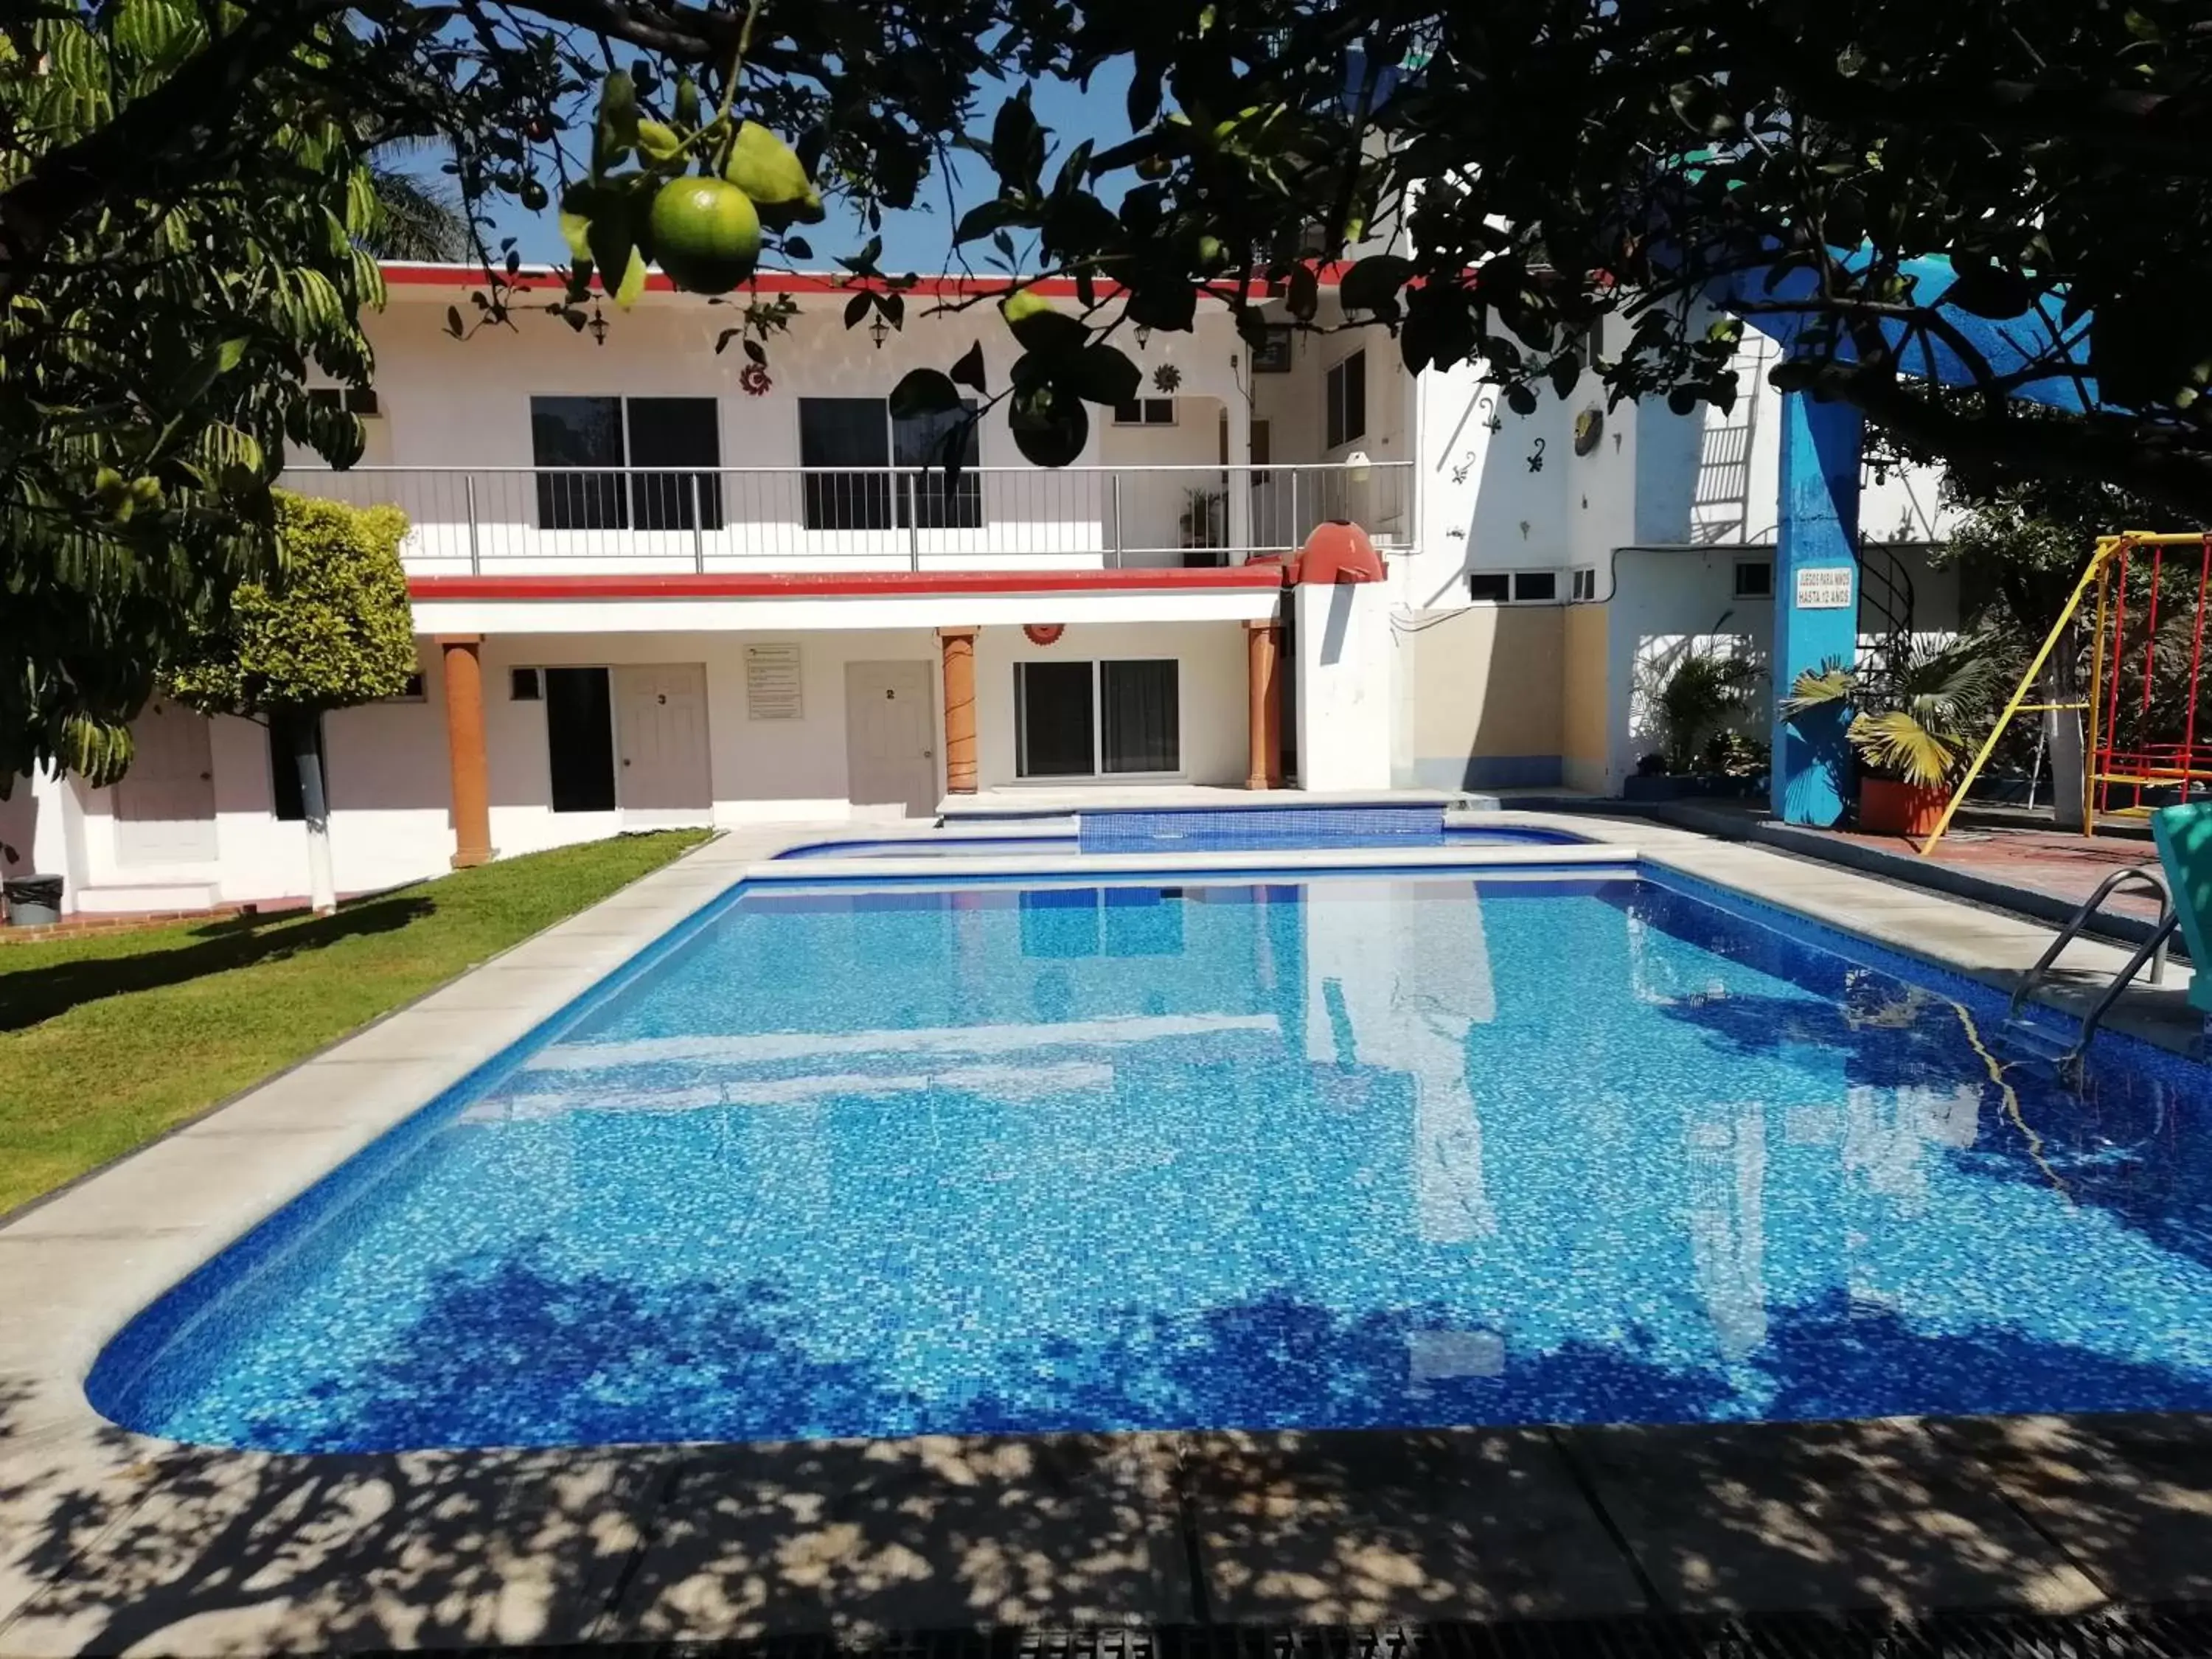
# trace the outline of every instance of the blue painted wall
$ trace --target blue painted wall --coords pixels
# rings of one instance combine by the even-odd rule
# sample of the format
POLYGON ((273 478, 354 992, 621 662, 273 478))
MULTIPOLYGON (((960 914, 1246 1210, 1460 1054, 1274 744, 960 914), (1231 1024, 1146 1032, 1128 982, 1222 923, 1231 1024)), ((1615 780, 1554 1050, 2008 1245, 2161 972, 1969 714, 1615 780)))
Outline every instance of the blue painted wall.
MULTIPOLYGON (((1820 404, 1803 393, 1792 393, 1783 398, 1782 516, 1776 556, 1772 678, 1778 705, 1800 672, 1834 661, 1853 665, 1856 645, 1858 501, 1863 417, 1843 403, 1820 404), (1820 572, 1839 573, 1846 601, 1832 608, 1801 605, 1801 576, 1820 572)), ((1850 769, 1846 712, 1838 708, 1795 720, 1784 720, 1778 706, 1772 733, 1772 811, 1785 823, 1832 827, 1844 815, 1850 769)), ((1823 586, 1831 596, 1837 592, 1833 575, 1823 586)))

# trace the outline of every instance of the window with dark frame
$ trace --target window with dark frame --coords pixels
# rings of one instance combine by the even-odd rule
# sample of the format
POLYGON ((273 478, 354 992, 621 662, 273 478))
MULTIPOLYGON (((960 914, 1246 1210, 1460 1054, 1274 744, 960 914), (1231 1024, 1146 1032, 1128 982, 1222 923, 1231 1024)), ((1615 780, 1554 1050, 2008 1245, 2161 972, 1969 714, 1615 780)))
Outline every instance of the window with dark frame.
POLYGON ((1094 669, 1090 661, 1054 660, 1023 662, 1016 665, 1017 775, 1024 777, 1094 776, 1094 669))
POLYGON ((811 531, 887 530, 892 523, 889 469, 891 453, 887 403, 882 398, 799 398, 800 465, 807 470, 802 488, 805 527, 811 531))
POLYGON ((1594 568, 1584 567, 1574 569, 1571 577, 1571 599, 1577 601, 1589 601, 1595 599, 1596 588, 1596 572, 1594 568))
POLYGON ((629 465, 633 469, 680 468, 687 471, 633 472, 629 481, 635 523, 641 530, 721 530, 724 523, 721 481, 714 470, 720 465, 717 404, 712 398, 631 398, 626 403, 629 465))
POLYGON ((610 397, 534 397, 530 400, 538 527, 548 530, 604 530, 629 528, 629 504, 619 475, 595 469, 619 469, 624 462, 621 398, 610 397))
POLYGON ((819 531, 978 528, 983 521, 979 444, 972 401, 960 410, 893 419, 884 398, 800 398, 799 403, 801 466, 808 470, 803 487, 805 527, 819 531), (957 436, 962 474, 956 484, 944 474, 947 445, 957 436), (927 470, 893 480, 887 470, 894 466, 927 470))
POLYGON ((975 470, 981 461, 974 400, 964 400, 961 410, 890 419, 893 465, 924 469, 920 473, 899 478, 897 497, 899 526, 928 529, 979 528, 982 524, 981 479, 975 470), (949 482, 945 470, 949 445, 958 443, 960 473, 957 482, 949 482))
POLYGON ((1177 423, 1176 403, 1173 398, 1146 398, 1117 404, 1114 410, 1113 423, 1118 425, 1145 426, 1172 426, 1177 423))
POLYGON ((1512 594, 1516 603, 1542 603, 1556 600, 1558 589, 1557 572, 1547 570, 1516 572, 1513 576, 1512 594))
POLYGON ((1098 661, 1030 661, 1016 665, 1017 775, 1033 778, 1170 774, 1180 770, 1179 664, 1172 659, 1098 661))
POLYGON ((724 524, 717 403, 713 398, 533 397, 531 400, 533 460, 539 528, 554 530, 720 530, 724 524))
POLYGON ((1325 383, 1326 448, 1337 449, 1365 435, 1366 364, 1364 349, 1354 352, 1328 370, 1325 383))
POLYGON ((1740 599, 1771 599, 1773 595, 1773 568, 1771 560, 1736 561, 1734 568, 1734 597, 1740 599))
POLYGON ((1468 576, 1468 594, 1471 601, 1504 603, 1510 599, 1510 577, 1508 572, 1470 572, 1468 576))
POLYGON ((556 812, 611 811, 617 805, 609 671, 603 667, 563 667, 542 670, 552 809, 556 812))

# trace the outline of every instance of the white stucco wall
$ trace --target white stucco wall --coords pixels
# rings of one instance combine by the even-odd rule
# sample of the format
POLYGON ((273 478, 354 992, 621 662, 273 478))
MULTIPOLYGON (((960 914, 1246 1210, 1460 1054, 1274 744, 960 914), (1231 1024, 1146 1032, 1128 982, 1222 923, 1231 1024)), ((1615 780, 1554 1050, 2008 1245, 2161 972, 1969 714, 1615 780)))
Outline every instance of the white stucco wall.
MULTIPOLYGON (((1017 783, 1013 665, 1023 660, 1100 660, 1174 657, 1179 664, 1178 696, 1182 765, 1179 781, 1199 785, 1241 786, 1249 770, 1245 635, 1242 623, 1070 625, 1054 644, 1039 647, 1018 628, 991 628, 978 631, 975 659, 978 711, 978 783, 986 789, 1017 783)), ((1054 788, 1079 787, 1083 781, 1057 778, 1039 781, 1054 788)))
MULTIPOLYGON (((1741 560, 1772 561, 1771 546, 1725 546, 1709 549, 1624 550, 1613 557, 1610 586, 1601 580, 1601 597, 1609 593, 1607 676, 1608 692, 1607 789, 1617 790, 1640 756, 1656 746, 1659 736, 1648 708, 1652 692, 1684 652, 1741 647, 1764 665, 1773 637, 1774 599, 1735 598, 1735 565, 1741 560)), ((1929 570, 1923 548, 1895 549, 1915 588, 1915 628, 1923 633, 1948 633, 1960 625, 1956 573, 1929 570)), ((1749 725, 1762 738, 1771 685, 1762 688, 1760 711, 1749 725)))
POLYGON ((1385 583, 1305 585, 1294 590, 1298 781, 1310 791, 1387 789, 1392 783, 1394 758, 1402 746, 1398 730, 1401 711, 1396 682, 1398 645, 1392 629, 1392 601, 1385 583))
MULTIPOLYGON (((990 386, 1001 388, 1018 349, 994 314, 926 315, 931 301, 910 301, 906 327, 876 348, 864 331, 842 327, 843 295, 799 295, 800 314, 768 345, 772 387, 757 397, 740 388, 746 360, 734 343, 717 355, 714 342, 736 317, 689 296, 653 294, 627 315, 612 313, 604 346, 550 317, 519 307, 514 329, 488 328, 458 342, 444 331, 445 308, 462 290, 396 284, 389 307, 364 324, 376 351, 380 415, 371 422, 372 458, 401 471, 296 472, 290 483, 344 500, 398 504, 416 525, 406 549, 411 568, 427 574, 466 571, 473 551, 483 566, 518 574, 594 567, 638 570, 785 568, 1020 568, 1050 562, 1094 568, 1107 561, 1112 495, 1102 466, 1117 457, 1105 411, 1093 409, 1088 445, 1069 470, 1036 469, 1017 450, 1003 409, 985 418, 978 435, 981 524, 951 530, 806 530, 799 402, 809 398, 882 398, 913 368, 945 368, 980 341, 990 386), (540 529, 529 407, 533 396, 708 398, 717 405, 723 524, 701 529, 540 529)), ((1212 310, 1188 335, 1153 334, 1143 347, 1126 343, 1147 378, 1172 368, 1183 400, 1232 407, 1231 459, 1243 459, 1242 348, 1224 315, 1212 310)), ((1180 445, 1158 459, 1218 461, 1219 447, 1212 421, 1201 422, 1202 454, 1185 456, 1180 445)))

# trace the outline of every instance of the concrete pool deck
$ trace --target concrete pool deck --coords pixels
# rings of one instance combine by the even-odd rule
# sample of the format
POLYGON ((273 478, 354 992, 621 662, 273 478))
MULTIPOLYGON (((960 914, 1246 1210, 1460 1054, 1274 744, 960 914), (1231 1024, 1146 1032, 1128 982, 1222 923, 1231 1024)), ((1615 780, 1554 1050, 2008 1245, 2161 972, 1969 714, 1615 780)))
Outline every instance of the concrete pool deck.
MULTIPOLYGON (((2212 1599, 2212 1419, 2176 1416, 1881 1420, 1837 1424, 1282 1433, 1165 1433, 304 1457, 192 1448, 124 1431, 91 1412, 82 1379, 106 1339, 171 1284, 782 848, 828 838, 831 825, 731 833, 0 1226, 0 1656, 86 1652, 202 1655, 665 1642, 1005 1627, 1317 1625, 1818 1612, 1898 1615, 1980 1609, 2058 1616, 2212 1599)), ((1516 813, 1501 821, 1561 828, 2001 986, 2048 941, 2047 928, 1829 866, 1644 823, 1516 813)), ((2115 1023, 2176 1047, 2192 1034, 2179 964, 2165 987, 2131 993, 2115 1023)), ((2053 1000, 2077 1006, 2123 953, 2085 941, 2070 951, 2053 1000)), ((1395 862, 1390 849, 1264 855, 1268 868, 1395 862)), ((817 879, 841 866, 813 860, 777 872, 817 879)), ((939 882, 987 864, 927 865, 939 882)))

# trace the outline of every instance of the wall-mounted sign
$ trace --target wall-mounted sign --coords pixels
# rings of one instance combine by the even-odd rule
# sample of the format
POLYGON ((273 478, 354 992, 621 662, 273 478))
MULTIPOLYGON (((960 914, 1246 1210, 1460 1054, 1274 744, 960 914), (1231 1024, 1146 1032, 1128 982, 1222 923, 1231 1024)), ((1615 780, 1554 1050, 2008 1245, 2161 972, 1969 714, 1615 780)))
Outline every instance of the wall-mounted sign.
POLYGON ((744 648, 747 713, 750 720, 802 720, 800 647, 795 644, 750 645, 744 648))
POLYGON ((1853 572, 1850 566, 1826 566, 1802 568, 1795 573, 1794 607, 1800 610, 1849 610, 1854 604, 1853 572))

